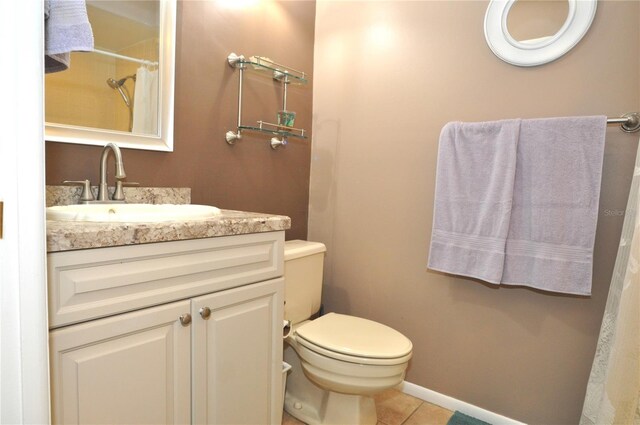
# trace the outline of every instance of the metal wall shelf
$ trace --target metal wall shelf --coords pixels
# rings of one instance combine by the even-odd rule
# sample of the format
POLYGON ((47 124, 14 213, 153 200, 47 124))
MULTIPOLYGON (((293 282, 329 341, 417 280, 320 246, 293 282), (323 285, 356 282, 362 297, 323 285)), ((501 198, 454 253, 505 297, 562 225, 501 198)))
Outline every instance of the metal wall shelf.
POLYGON ((304 85, 308 83, 308 77, 306 73, 277 63, 267 58, 259 56, 253 56, 247 59, 243 56, 232 53, 227 58, 228 64, 239 71, 238 101, 237 126, 236 132, 232 131, 227 131, 225 138, 228 144, 233 145, 238 140, 242 139, 242 131, 254 131, 275 136, 270 141, 272 149, 276 149, 287 144, 287 139, 290 137, 306 139, 305 130, 291 127, 286 127, 263 121, 258 121, 255 126, 242 124, 242 104, 244 71, 249 70, 269 75, 274 80, 283 84, 283 98, 282 109, 287 110, 287 88, 289 84, 300 85, 304 85))
POLYGON ((296 138, 307 139, 304 129, 299 129, 291 127, 283 127, 273 123, 269 123, 262 121, 258 121, 256 126, 252 126, 244 125, 240 126, 240 129, 260 132, 273 135, 284 137, 292 137, 296 138))
POLYGON ((232 53, 227 59, 230 65, 236 68, 240 68, 242 66, 251 66, 254 71, 264 73, 276 80, 285 82, 296 85, 306 85, 308 82, 306 73, 277 63, 267 58, 259 56, 253 56, 246 60, 243 56, 238 56, 232 53))

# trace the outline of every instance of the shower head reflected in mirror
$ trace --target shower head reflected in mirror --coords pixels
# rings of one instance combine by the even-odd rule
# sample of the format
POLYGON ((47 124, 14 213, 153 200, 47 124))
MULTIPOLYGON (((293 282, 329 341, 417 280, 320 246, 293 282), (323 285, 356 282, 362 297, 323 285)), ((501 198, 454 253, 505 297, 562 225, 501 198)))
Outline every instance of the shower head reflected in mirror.
POLYGON ((126 80, 131 79, 135 81, 136 80, 136 76, 137 75, 133 74, 118 80, 111 78, 107 79, 107 83, 110 87, 115 88, 120 87, 125 84, 126 80))
POLYGON ((129 110, 129 131, 132 131, 133 111, 133 106, 131 100, 131 96, 125 84, 128 79, 136 81, 136 76, 135 74, 129 75, 121 79, 117 80, 113 78, 108 78, 106 81, 109 87, 113 88, 119 92, 125 104, 129 110))
POLYGON ((118 90, 123 100, 127 107, 131 106, 130 98, 130 94, 126 86, 124 86, 125 82, 129 79, 136 80, 136 76, 135 75, 130 75, 116 81, 114 78, 108 78, 106 81, 109 86, 114 89, 118 90))

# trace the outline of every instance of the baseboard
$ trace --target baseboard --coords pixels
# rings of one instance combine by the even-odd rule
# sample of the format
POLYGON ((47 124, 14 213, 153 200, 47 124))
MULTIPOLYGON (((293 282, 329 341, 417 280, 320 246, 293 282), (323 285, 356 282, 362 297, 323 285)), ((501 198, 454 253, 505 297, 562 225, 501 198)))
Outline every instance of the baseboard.
POLYGON ((495 425, 526 425, 518 421, 498 414, 443 394, 439 393, 409 382, 403 381, 399 388, 402 392, 428 402, 442 407, 452 411, 457 411, 489 423, 495 425))

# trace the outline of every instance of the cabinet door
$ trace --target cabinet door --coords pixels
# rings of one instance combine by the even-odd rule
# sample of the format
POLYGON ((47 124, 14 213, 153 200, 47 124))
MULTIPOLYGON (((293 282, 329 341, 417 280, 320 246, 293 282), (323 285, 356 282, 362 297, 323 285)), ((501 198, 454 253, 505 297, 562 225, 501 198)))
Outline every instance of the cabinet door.
POLYGON ((65 424, 173 424, 190 422, 190 354, 191 342, 189 325, 183 327, 179 317, 190 312, 190 302, 186 300, 50 331, 51 382, 53 423, 65 424))
POLYGON ((279 278, 192 299, 193 331, 193 389, 192 394, 194 424, 267 424, 277 422, 282 406, 282 355, 283 279, 279 278), (208 308, 211 312, 206 320, 200 312, 208 308))

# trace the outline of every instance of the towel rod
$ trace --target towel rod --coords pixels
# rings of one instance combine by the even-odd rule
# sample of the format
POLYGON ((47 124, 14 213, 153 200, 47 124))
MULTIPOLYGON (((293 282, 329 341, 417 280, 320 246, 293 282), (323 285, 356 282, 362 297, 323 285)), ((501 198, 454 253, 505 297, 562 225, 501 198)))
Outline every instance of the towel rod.
POLYGON ((624 114, 622 117, 616 118, 607 118, 607 124, 620 124, 622 131, 629 133, 636 132, 640 130, 640 114, 636 112, 624 114))
POLYGON ((103 55, 138 63, 145 65, 158 66, 158 62, 135 58, 106 51, 101 50, 97 49, 94 49, 93 52, 103 55))

